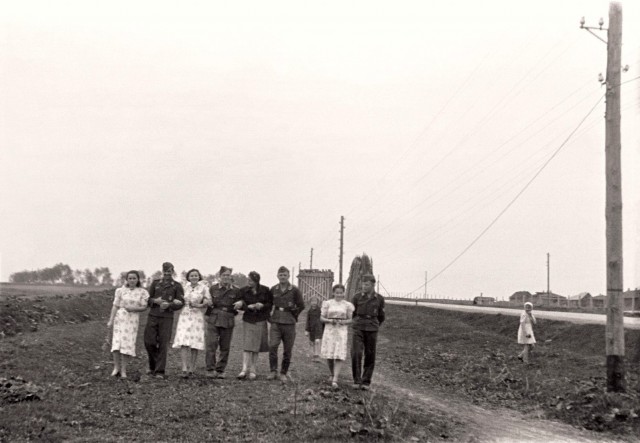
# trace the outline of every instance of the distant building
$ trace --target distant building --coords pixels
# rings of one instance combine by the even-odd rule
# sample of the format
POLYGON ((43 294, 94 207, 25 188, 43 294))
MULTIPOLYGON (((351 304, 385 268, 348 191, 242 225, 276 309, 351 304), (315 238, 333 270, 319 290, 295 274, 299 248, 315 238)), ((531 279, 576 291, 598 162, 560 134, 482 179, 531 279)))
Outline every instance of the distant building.
POLYGON ((606 307, 606 296, 601 294, 592 297, 592 304, 593 308, 602 309, 606 307))
POLYGON ((526 302, 530 302, 535 306, 567 306, 567 297, 555 293, 539 292, 532 294, 527 291, 517 291, 509 297, 510 302, 519 304, 523 304, 526 302))
POLYGON ((568 302, 568 307, 573 308, 584 308, 584 309, 592 307, 592 295, 587 292, 583 292, 577 295, 567 296, 568 302))
MULTIPOLYGON (((623 292, 623 311, 636 311, 640 310, 640 287, 635 289, 629 289, 623 292)), ((607 307, 607 299, 606 295, 600 294, 592 297, 592 304, 593 308, 604 309, 607 307)))
POLYGON ((626 311, 631 311, 640 310, 640 289, 637 288, 633 290, 629 289, 623 292, 623 297, 624 301, 623 308, 626 311))
POLYGON ((493 297, 482 296, 478 296, 473 299, 473 305, 483 305, 492 304, 496 302, 496 299, 493 297))
POLYGON ((534 306, 556 306, 567 305, 567 297, 551 292, 537 292, 532 295, 532 302, 534 306))
POLYGON ((520 291, 513 293, 509 298, 510 302, 523 304, 526 302, 530 302, 531 300, 532 295, 530 292, 526 291, 520 291))

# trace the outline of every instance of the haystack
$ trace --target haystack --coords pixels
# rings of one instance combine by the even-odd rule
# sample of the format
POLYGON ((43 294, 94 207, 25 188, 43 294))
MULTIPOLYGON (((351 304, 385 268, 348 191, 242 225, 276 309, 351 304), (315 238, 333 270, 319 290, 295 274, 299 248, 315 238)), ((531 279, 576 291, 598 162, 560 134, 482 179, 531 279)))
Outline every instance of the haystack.
POLYGON ((361 280, 363 275, 368 274, 373 274, 373 268, 372 261, 364 252, 362 256, 356 256, 352 262, 346 287, 346 296, 347 300, 351 301, 356 293, 362 290, 362 284, 361 280))

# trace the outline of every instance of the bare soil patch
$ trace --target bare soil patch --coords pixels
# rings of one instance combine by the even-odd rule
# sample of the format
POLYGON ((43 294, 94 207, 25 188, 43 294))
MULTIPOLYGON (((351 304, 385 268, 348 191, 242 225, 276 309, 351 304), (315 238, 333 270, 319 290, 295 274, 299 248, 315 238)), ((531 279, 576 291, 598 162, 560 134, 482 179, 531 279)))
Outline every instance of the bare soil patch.
MULTIPOLYGON (((142 315, 137 358, 133 360, 127 381, 110 378, 111 354, 102 350, 113 291, 100 294, 23 299, 16 297, 3 301, 0 319, 4 325, 7 314, 13 317, 12 335, 0 340, 0 441, 113 441, 117 440, 306 441, 524 441, 639 441, 637 357, 638 331, 627 332, 629 393, 608 395, 604 390, 604 331, 602 327, 540 320, 536 332, 540 344, 533 355, 534 364, 526 369, 515 357, 517 318, 500 315, 468 314, 407 306, 388 306, 388 318, 379 335, 378 363, 372 392, 352 391, 349 364, 344 367, 339 392, 329 389, 326 365, 311 362, 303 324, 299 323, 290 383, 267 382, 268 365, 266 353, 259 358, 259 378, 253 382, 235 380, 240 367, 241 320, 236 328, 227 379, 212 381, 201 373, 188 380, 179 379, 179 351, 170 350, 167 381, 145 377, 146 357, 141 341, 146 315, 142 315), (34 318, 38 327, 32 330, 34 318)), ((200 354, 199 367, 205 366, 200 354)))
MULTIPOLYGON (((45 311, 59 311, 58 321, 28 333, 29 317, 21 317, 16 328, 24 331, 0 340, 0 441, 235 441, 425 441, 456 440, 463 426, 457 418, 440 412, 415 411, 392 393, 355 391, 350 388, 350 371, 345 367, 340 391, 332 391, 327 381, 328 371, 323 364, 313 363, 306 354, 307 346, 303 323, 299 326, 291 373, 293 380, 286 384, 266 380, 268 365, 266 353, 260 356, 258 380, 241 382, 233 377, 240 371, 241 320, 236 328, 226 380, 210 380, 201 373, 187 380, 178 377, 180 367, 178 350, 171 350, 168 365, 169 379, 161 380, 144 376, 147 360, 142 344, 142 335, 146 316, 142 316, 136 359, 131 364, 128 380, 110 378, 111 364, 110 354, 100 348, 108 331, 105 325, 113 295, 61 298, 48 298, 39 302, 45 311), (93 317, 83 322, 74 322, 76 310, 93 317)), ((13 300, 9 306, 13 314, 24 311, 23 301, 13 300)), ((199 367, 204 368, 203 356, 199 355, 199 367)))

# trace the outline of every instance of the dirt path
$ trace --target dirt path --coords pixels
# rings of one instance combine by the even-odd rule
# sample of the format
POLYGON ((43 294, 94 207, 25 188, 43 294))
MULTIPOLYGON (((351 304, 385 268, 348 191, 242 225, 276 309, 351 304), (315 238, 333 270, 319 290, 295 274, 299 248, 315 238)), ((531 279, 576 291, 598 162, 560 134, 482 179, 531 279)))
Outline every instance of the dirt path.
MULTIPOLYGON (((434 413, 456 417, 468 425, 459 441, 472 442, 590 442, 610 442, 619 441, 605 438, 600 434, 578 429, 568 425, 534 417, 526 417, 516 411, 496 408, 487 409, 473 404, 466 400, 457 398, 453 395, 433 391, 388 368, 382 362, 375 367, 374 384, 387 393, 393 392, 396 398, 405 400, 411 407, 426 413, 434 413)), ((389 340, 380 336, 378 346, 389 346, 389 340)))
POLYGON ((468 424, 466 434, 460 441, 479 442, 599 442, 614 440, 603 440, 601 435, 597 435, 562 424, 544 420, 526 418, 514 411, 506 410, 485 409, 467 402, 414 388, 407 388, 400 385, 381 371, 377 374, 377 384, 387 392, 393 392, 397 398, 401 398, 416 409, 431 413, 442 413, 454 416, 468 424))
MULTIPOLYGON (((533 417, 527 417, 516 411, 507 409, 485 408, 475 405, 464 399, 457 398, 449 393, 436 392, 424 387, 395 370, 385 366, 384 361, 378 361, 376 367, 372 388, 372 392, 381 391, 398 401, 406 403, 410 409, 429 416, 454 417, 466 424, 460 434, 452 438, 452 441, 471 442, 494 442, 498 443, 515 442, 581 442, 614 442, 618 440, 605 439, 602 435, 585 430, 581 430, 565 424, 533 417)), ((309 352, 307 348, 307 340, 300 327, 294 350, 294 363, 296 375, 306 377, 326 371, 324 365, 313 364, 309 360, 309 352)), ((351 372, 350 361, 346 361, 341 374, 342 389, 351 390, 351 372)), ((378 346, 390 346, 389 339, 379 335, 378 346)))

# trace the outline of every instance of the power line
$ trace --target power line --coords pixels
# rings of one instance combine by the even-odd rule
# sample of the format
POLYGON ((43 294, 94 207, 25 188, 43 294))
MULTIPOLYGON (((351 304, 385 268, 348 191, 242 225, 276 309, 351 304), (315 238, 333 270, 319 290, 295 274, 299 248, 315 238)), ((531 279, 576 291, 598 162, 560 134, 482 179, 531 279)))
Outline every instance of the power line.
POLYGON ((378 282, 383 289, 384 289, 388 296, 392 296, 391 295, 384 285, 382 284, 380 280, 378 282))
MULTIPOLYGON (((433 165, 430 169, 414 182, 415 185, 431 174, 436 169, 452 154, 466 142, 480 127, 494 116, 495 112, 502 104, 508 100, 513 91, 517 91, 514 97, 516 97, 527 87, 544 72, 563 54, 570 48, 573 42, 571 42, 555 57, 546 65, 528 82, 517 90, 520 85, 532 74, 528 72, 523 77, 514 84, 507 94, 505 94, 481 120, 451 149, 433 165)), ((590 80, 581 87, 570 94, 549 110, 542 115, 531 124, 520 131, 512 138, 503 143, 485 158, 486 159, 538 121, 550 111, 561 105, 576 93, 583 89, 593 80, 590 80)), ((358 244, 358 246, 364 244, 379 233, 386 230, 404 215, 400 214, 384 227, 376 231, 358 244)), ((540 63, 549 56, 557 46, 557 41, 540 59, 536 64, 540 63)), ((418 204, 421 205, 440 192, 445 188, 439 188, 418 204)), ((355 233, 363 222, 357 222, 352 224, 355 233)), ((382 198, 379 194, 375 194, 380 201, 382 198)), ((517 146, 523 145, 524 141, 518 145, 517 146)), ((364 217, 365 221, 369 217, 364 217)), ((576 104, 570 109, 578 105, 576 104)), ((455 179, 450 184, 456 181, 455 179)), ((551 121, 547 126, 553 122, 551 121)))
MULTIPOLYGON (((469 132, 446 154, 429 170, 413 183, 414 185, 420 182, 427 177, 442 163, 468 140, 476 130, 483 126, 486 122, 491 119, 497 110, 531 73, 527 72, 509 91, 500 101, 495 104, 491 110, 487 113, 483 119, 479 121, 473 129, 469 132)), ((568 45, 565 49, 546 65, 543 69, 539 71, 535 77, 530 80, 527 84, 519 89, 511 99, 515 98, 544 72, 561 56, 569 49, 570 45, 568 45)), ((555 48, 555 44, 540 60, 538 63, 545 59, 553 50, 555 48)))
MULTIPOLYGON (((416 241, 409 236, 406 236, 398 240, 394 240, 394 251, 382 257, 383 258, 391 257, 403 252, 411 252, 420 249, 424 246, 424 241, 428 239, 432 241, 441 237, 448 232, 454 227, 460 223, 456 221, 462 218, 462 221, 469 219, 469 216, 461 218, 478 206, 487 208, 509 191, 513 189, 518 182, 523 182, 522 176, 530 167, 529 163, 524 163, 536 156, 552 143, 551 142, 534 152, 524 161, 520 168, 510 168, 508 176, 499 176, 483 189, 481 190, 479 195, 473 195, 460 205, 464 206, 471 201, 473 204, 461 210, 459 210, 443 224, 420 237, 420 244, 416 245, 416 241), (407 239, 413 239, 413 248, 408 251, 401 248, 407 239), (499 183, 497 188, 491 189, 495 183, 499 183), (487 191, 489 191, 488 195, 481 197, 481 195, 487 191), (439 234, 434 236, 439 231, 444 231, 439 234)), ((536 169, 543 163, 550 153, 545 153, 543 158, 536 159, 534 163, 534 169, 536 169)), ((594 126, 599 123, 599 119, 595 121, 576 136, 578 137, 589 131, 594 126)))
MULTIPOLYGON (((491 50, 489 50, 461 84, 460 84, 456 90, 446 101, 427 124, 413 140, 393 164, 376 183, 376 187, 379 187, 384 181, 398 166, 404 159, 408 153, 415 149, 418 145, 419 140, 425 135, 439 117, 443 114, 445 110, 471 80, 491 52, 491 50)), ((365 202, 361 201, 359 205, 350 210, 346 215, 349 216, 362 206, 365 202)), ((371 195, 375 195, 375 192, 371 192, 371 195)))
POLYGON ((634 81, 640 79, 640 76, 638 76, 636 77, 631 79, 620 83, 618 86, 621 86, 634 81))
MULTIPOLYGON (((528 72, 519 80, 518 80, 507 94, 503 95, 501 99, 494 106, 494 108, 498 106, 506 100, 513 90, 514 90, 531 74, 528 72)), ((560 39, 541 57, 536 63, 540 63, 557 47, 557 43, 563 39, 560 39)), ((474 104, 470 106, 466 106, 464 115, 472 109, 475 104, 475 101, 474 104)), ((379 201, 384 197, 380 197, 380 194, 375 192, 370 192, 370 195, 376 195, 379 201)), ((522 50, 519 50, 517 54, 524 58, 526 51, 522 50)), ((521 46, 524 48, 533 40, 532 36, 526 43, 521 46)), ((382 191, 385 197, 386 197, 385 193, 388 192, 389 187, 382 191)), ((468 134, 473 134, 475 128, 468 134)), ((384 181, 379 179, 378 183, 382 183, 384 181)), ((354 208, 348 215, 354 212, 355 210, 354 208)), ((360 227, 356 222, 355 227, 360 227)), ((390 174, 385 174, 384 176, 385 178, 390 174)), ((477 69, 477 66, 474 70, 474 73, 477 69)), ((358 208, 363 204, 361 203, 357 208, 358 208)), ((430 170, 433 170, 437 165, 430 170)), ((369 217, 364 217, 365 220, 369 217)), ((531 83, 529 82, 526 86, 527 86, 531 83)), ((479 97, 476 102, 480 100, 479 97)), ((439 139, 436 144, 440 142, 439 139)), ((457 145, 454 149, 457 149, 457 145)), ((448 153, 445 157, 448 157, 448 153)), ((418 137, 416 141, 420 138, 418 137)), ((447 131, 442 131, 445 132, 447 131)))
POLYGON ((600 103, 604 97, 604 95, 602 95, 595 104, 572 131, 563 142, 525 185, 497 216, 490 222, 488 226, 481 231, 479 235, 474 238, 471 243, 464 248, 459 254, 425 283, 411 292, 422 289, 424 285, 429 283, 435 279, 449 268, 473 246, 506 212, 518 199, 556 156, 578 130, 600 103))
MULTIPOLYGON (((508 190, 514 188, 511 184, 514 180, 510 178, 497 189, 493 191, 487 196, 481 199, 474 197, 466 201, 474 200, 475 204, 472 205, 450 218, 443 224, 429 232, 418 240, 420 244, 415 245, 415 239, 413 242, 413 248, 408 250, 403 248, 404 240, 410 237, 406 237, 400 240, 394 240, 394 250, 387 254, 378 258, 385 259, 395 256, 399 254, 407 254, 425 247, 426 245, 425 240, 432 242, 449 232, 463 221, 468 220, 472 216, 467 216, 458 221, 463 216, 479 205, 486 207, 490 205, 506 192, 501 192, 503 189, 508 190), (486 199, 495 195, 498 192, 499 196, 485 203, 486 199), (433 235, 441 231, 438 235, 433 235)), ((574 143, 581 137, 592 130, 597 125, 602 121, 598 118, 578 132, 573 138, 572 143, 574 143)), ((624 110, 631 108, 635 103, 630 102, 621 108, 624 110)), ((516 171, 514 179, 520 177, 520 172, 516 171)), ((541 163, 544 159, 536 162, 541 163)))
MULTIPOLYGON (((399 220, 413 213, 420 207, 434 197, 453 185, 457 182, 466 183, 471 179, 465 176, 472 170, 476 170, 476 172, 471 178, 479 176, 485 171, 477 167, 506 145, 528 129, 543 117, 546 116, 553 110, 565 102, 576 93, 584 88, 587 84, 585 84, 567 96, 551 108, 547 110, 531 124, 526 126, 506 141, 501 144, 481 160, 457 176, 446 185, 435 190, 424 198, 411 209, 405 212, 400 213, 394 217, 391 221, 381 228, 375 231, 363 240, 356 244, 356 248, 368 242, 368 241, 391 228, 399 220)), ((523 145, 534 136, 541 132, 556 120, 551 118, 548 123, 512 148, 507 153, 511 152, 516 148, 523 145)), ((576 107, 588 97, 588 95, 569 108, 562 112, 565 113, 576 107)), ((452 192, 460 188, 461 184, 442 197, 443 199, 452 192)))

